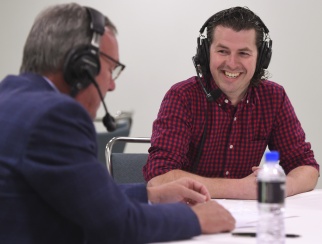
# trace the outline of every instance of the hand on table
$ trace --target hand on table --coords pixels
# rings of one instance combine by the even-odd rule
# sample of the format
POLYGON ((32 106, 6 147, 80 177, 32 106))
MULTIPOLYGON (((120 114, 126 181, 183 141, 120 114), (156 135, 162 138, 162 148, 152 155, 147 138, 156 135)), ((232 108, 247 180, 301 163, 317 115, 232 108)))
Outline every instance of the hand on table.
POLYGON ((148 199, 153 203, 163 203, 182 202, 193 205, 197 203, 202 203, 210 200, 210 195, 208 191, 204 185, 190 178, 185 177, 162 185, 156 186, 147 186, 148 195, 148 199))
POLYGON ((202 233, 205 234, 212 234, 222 232, 226 232, 231 231, 235 228, 235 224, 236 222, 234 218, 228 210, 226 209, 221 205, 215 201, 208 201, 208 202, 200 204, 198 204, 192 207, 193 212, 194 211, 198 218, 201 228, 202 233))

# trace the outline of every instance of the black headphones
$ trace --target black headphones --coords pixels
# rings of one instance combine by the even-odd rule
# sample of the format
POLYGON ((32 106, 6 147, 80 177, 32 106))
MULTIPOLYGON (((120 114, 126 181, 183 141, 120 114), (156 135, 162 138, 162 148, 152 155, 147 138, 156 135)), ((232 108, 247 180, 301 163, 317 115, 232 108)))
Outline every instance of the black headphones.
POLYGON ((75 48, 69 51, 66 57, 63 68, 63 72, 65 81, 71 86, 71 96, 75 96, 80 90, 84 89, 93 83, 96 88, 98 92, 106 113, 102 120, 104 125, 108 131, 114 131, 117 127, 115 119, 109 114, 100 89, 95 79, 95 77, 99 74, 100 70, 99 47, 100 41, 100 37, 104 34, 105 28, 105 16, 98 11, 89 7, 85 7, 89 17, 90 21, 90 30, 93 32, 90 44, 75 48))
POLYGON ((84 89, 91 84, 92 81, 88 75, 95 77, 99 74, 100 70, 99 49, 99 45, 100 37, 104 34, 105 26, 105 17, 101 13, 94 9, 87 7, 85 7, 89 17, 90 21, 90 30, 93 32, 90 44, 75 48, 69 51, 66 57, 63 68, 63 72, 65 81, 71 86, 71 92, 72 96, 76 95, 78 91, 84 89))
MULTIPOLYGON (((259 17, 252 12, 252 11, 247 8, 239 7, 235 7, 233 8, 227 9, 219 12, 213 15, 204 23, 199 32, 199 36, 197 39, 197 49, 196 54, 193 58, 193 60, 198 76, 201 77, 207 74, 210 74, 209 63, 210 58, 209 57, 209 42, 208 38, 203 35, 205 28, 208 27, 209 23, 215 23, 222 19, 229 17, 233 14, 237 13, 241 11, 249 11, 253 15, 253 19, 248 21, 252 21, 261 28, 263 29, 264 39, 258 51, 258 56, 256 68, 256 73, 262 69, 267 69, 269 65, 271 59, 272 53, 272 40, 268 37, 269 30, 259 17)), ((239 14, 242 15, 242 13, 239 14)))

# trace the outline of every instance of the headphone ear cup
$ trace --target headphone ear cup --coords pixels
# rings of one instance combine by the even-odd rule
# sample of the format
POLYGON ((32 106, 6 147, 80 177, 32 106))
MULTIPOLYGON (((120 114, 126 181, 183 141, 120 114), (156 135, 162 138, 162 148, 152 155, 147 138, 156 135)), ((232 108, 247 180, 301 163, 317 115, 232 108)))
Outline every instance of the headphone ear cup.
POLYGON ((202 39, 198 38, 197 53, 195 57, 196 62, 201 68, 203 74, 206 74, 210 72, 209 67, 209 50, 208 43, 207 39, 202 39))
POLYGON ((263 41, 260 53, 259 54, 257 62, 257 70, 260 70, 261 68, 266 69, 268 68, 271 58, 272 54, 272 41, 270 40, 269 42, 265 41, 263 41))
POLYGON ((65 81, 73 88, 71 89, 78 91, 86 88, 91 82, 91 80, 87 75, 94 77, 98 75, 100 70, 100 62, 99 58, 98 49, 94 47, 90 46, 85 46, 78 48, 70 50, 67 55, 64 63, 63 72, 65 81))
POLYGON ((272 41, 270 40, 268 45, 267 41, 266 44, 265 51, 263 55, 262 66, 265 69, 267 69, 269 65, 271 59, 272 53, 272 41))

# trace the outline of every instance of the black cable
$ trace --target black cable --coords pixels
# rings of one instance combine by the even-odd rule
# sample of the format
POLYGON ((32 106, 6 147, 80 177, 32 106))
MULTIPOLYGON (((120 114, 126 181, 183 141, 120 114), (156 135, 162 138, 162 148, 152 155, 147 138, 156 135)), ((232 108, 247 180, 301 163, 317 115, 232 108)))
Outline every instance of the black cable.
POLYGON ((193 164, 192 169, 192 173, 196 173, 198 165, 199 164, 202 153, 202 149, 203 150, 206 137, 207 127, 208 111, 208 106, 207 106, 205 119, 205 123, 202 137, 198 150, 197 156, 196 159, 193 164))

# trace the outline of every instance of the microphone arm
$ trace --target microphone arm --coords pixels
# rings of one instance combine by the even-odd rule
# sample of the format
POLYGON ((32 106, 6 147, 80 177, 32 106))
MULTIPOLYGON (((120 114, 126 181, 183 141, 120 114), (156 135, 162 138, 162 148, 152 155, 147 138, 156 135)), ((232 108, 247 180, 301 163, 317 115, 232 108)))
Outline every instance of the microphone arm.
POLYGON ((87 75, 90 79, 96 88, 100 97, 102 103, 106 114, 105 115, 102 120, 103 124, 109 132, 111 132, 115 130, 117 126, 116 127, 116 122, 114 118, 109 113, 107 109, 107 107, 104 101, 104 99, 101 91, 95 79, 91 74, 91 73, 87 71, 86 73, 87 75))
POLYGON ((219 88, 215 90, 208 92, 201 79, 204 77, 202 71, 202 70, 199 64, 197 64, 195 60, 195 55, 193 58, 192 56, 193 63, 195 67, 197 75, 197 78, 201 86, 203 91, 205 94, 208 101, 211 102, 215 101, 221 94, 222 92, 219 88))

